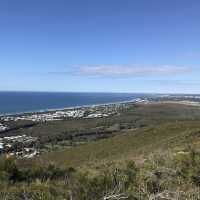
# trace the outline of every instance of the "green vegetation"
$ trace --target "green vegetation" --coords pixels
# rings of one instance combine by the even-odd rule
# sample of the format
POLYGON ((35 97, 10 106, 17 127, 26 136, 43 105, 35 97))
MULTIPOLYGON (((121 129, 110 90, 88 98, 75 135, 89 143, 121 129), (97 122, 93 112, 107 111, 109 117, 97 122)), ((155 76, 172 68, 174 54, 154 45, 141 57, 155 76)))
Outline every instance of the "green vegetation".
POLYGON ((161 123, 154 127, 147 127, 138 129, 134 129, 124 130, 121 134, 111 138, 106 139, 88 143, 79 147, 61 150, 43 154, 36 162, 41 159, 43 161, 45 160, 46 162, 51 161, 58 163, 61 165, 65 165, 73 167, 81 166, 86 164, 90 166, 94 164, 100 164, 109 161, 114 161, 119 160, 119 161, 132 159, 132 158, 136 159, 155 151, 164 151, 170 149, 174 147, 181 147, 186 144, 190 143, 191 144, 198 145, 199 138, 200 134, 200 126, 199 121, 187 121, 171 122, 161 123))
POLYGON ((46 166, 38 166, 27 169, 19 167, 16 161, 12 159, 1 159, 0 166, 1 171, 0 176, 0 199, 30 199, 37 200, 42 199, 46 200, 53 199, 65 199, 88 200, 111 199, 133 199, 137 200, 156 199, 178 199, 182 200, 191 199, 199 199, 200 191, 199 192, 200 180, 200 153, 191 147, 186 148, 175 152, 156 153, 151 154, 144 159, 142 163, 136 164, 132 159, 122 165, 115 163, 107 163, 98 167, 94 170, 76 170, 73 168, 62 168, 52 163, 46 166))
POLYGON ((121 111, 120 115, 116 115, 108 118, 96 119, 85 119, 60 121, 58 122, 39 123, 30 128, 23 128, 16 131, 21 134, 26 133, 40 138, 40 146, 44 148, 50 147, 39 156, 33 159, 18 159, 1 157, 0 162, 0 199, 17 200, 85 200, 116 200, 120 199, 141 200, 186 200, 190 199, 199 200, 200 198, 200 108, 182 105, 168 104, 150 104, 148 105, 134 105, 127 109, 121 111), (109 137, 99 138, 100 134, 109 134, 109 137))

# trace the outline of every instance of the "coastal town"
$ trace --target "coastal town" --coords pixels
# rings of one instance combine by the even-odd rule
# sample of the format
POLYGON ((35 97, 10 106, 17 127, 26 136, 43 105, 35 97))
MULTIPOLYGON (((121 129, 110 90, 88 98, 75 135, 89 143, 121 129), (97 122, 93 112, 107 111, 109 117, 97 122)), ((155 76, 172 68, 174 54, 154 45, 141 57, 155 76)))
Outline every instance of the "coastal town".
POLYGON ((37 155, 39 154, 39 152, 36 147, 37 139, 38 138, 34 137, 23 135, 20 135, 16 136, 4 137, 0 138, 0 154, 5 154, 9 156, 15 156, 19 158, 32 158, 37 155))
POLYGON ((10 116, 2 117, 2 120, 5 121, 17 121, 21 120, 37 122, 42 122, 51 121, 62 120, 66 118, 80 118, 84 116, 84 111, 80 110, 71 110, 69 111, 59 111, 43 113, 37 113, 21 115, 14 116, 10 116))
POLYGON ((7 130, 9 128, 7 126, 1 123, 0 124, 0 132, 7 130))
MULTIPOLYGON (((38 137, 32 137, 32 132, 31 134, 32 127, 37 125, 42 126, 46 126, 46 123, 52 122, 63 121, 62 124, 75 120, 86 120, 86 122, 93 119, 108 118, 114 116, 120 116, 124 110, 128 110, 132 107, 130 106, 148 104, 155 102, 165 103, 168 102, 185 104, 188 97, 184 97, 180 98, 167 96, 160 96, 156 98, 138 98, 133 101, 125 102, 112 103, 108 104, 87 106, 56 110, 54 110, 43 112, 26 113, 22 114, 0 116, 0 154, 5 154, 9 156, 14 156, 18 158, 32 158, 40 154, 44 149, 39 148, 37 144, 41 144, 41 140, 37 135, 34 135, 38 137)), ((84 143, 95 138, 102 138, 109 137, 115 134, 114 130, 118 130, 119 124, 115 124, 115 125, 108 128, 92 130, 83 132, 77 132, 73 133, 68 132, 68 135, 63 135, 63 133, 58 137, 61 144, 65 144, 68 148, 76 144, 80 143, 84 143)), ((46 138, 45 142, 45 148, 51 146, 51 143, 55 143, 53 140, 46 138)), ((120 127, 132 127, 128 124, 124 124, 120 127)), ((50 138, 50 135, 46 136, 50 138)))
MULTIPOLYGON (((17 121, 21 120, 25 121, 42 122, 55 121, 60 120, 64 120, 70 118, 85 118, 85 119, 108 117, 112 115, 117 114, 119 109, 123 107, 125 107, 128 105, 125 103, 114 103, 112 104, 108 104, 95 106, 85 107, 70 109, 53 111, 38 113, 30 113, 19 115, 12 115, 4 116, 0 117, 1 120, 5 122, 13 121, 17 121)), ((0 131, 6 130, 8 128, 2 124, 0 124, 0 131)))
MULTIPOLYGON (((9 156, 14 156, 17 158, 25 158, 29 159, 35 157, 41 153, 41 149, 36 146, 41 142, 37 137, 32 137, 27 135, 27 129, 30 126, 24 127, 14 125, 21 122, 27 124, 25 123, 41 124, 49 122, 63 121, 73 119, 83 119, 88 120, 98 118, 105 118, 119 114, 121 109, 128 108, 130 103, 112 103, 114 104, 96 105, 86 107, 74 108, 62 110, 58 110, 46 112, 38 113, 28 113, 16 115, 12 115, 2 116, 0 118, 0 154, 5 154, 9 156), (13 132, 13 123, 16 131, 19 130, 19 132, 17 132, 13 135, 7 135, 8 133, 13 132), (22 129, 26 130, 20 135, 18 135, 22 129)), ((99 134, 102 136, 103 132, 99 134)))

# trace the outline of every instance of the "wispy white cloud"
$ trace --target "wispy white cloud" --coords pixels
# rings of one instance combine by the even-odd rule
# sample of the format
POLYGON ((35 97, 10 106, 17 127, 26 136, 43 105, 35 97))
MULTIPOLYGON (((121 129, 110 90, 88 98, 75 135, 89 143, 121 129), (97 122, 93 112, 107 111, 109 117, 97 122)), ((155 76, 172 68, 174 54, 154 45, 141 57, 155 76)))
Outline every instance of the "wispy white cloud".
POLYGON ((166 65, 149 66, 139 65, 80 65, 82 66, 77 66, 75 71, 73 73, 77 75, 88 76, 115 76, 119 77, 124 76, 134 76, 132 77, 141 76, 153 76, 172 75, 177 75, 191 72, 192 70, 191 68, 186 66, 166 65))
POLYGON ((177 85, 182 86, 198 86, 200 84, 200 80, 190 80, 192 79, 186 80, 176 80, 172 79, 168 80, 164 79, 165 80, 147 80, 151 83, 162 85, 174 85, 179 86, 177 85))

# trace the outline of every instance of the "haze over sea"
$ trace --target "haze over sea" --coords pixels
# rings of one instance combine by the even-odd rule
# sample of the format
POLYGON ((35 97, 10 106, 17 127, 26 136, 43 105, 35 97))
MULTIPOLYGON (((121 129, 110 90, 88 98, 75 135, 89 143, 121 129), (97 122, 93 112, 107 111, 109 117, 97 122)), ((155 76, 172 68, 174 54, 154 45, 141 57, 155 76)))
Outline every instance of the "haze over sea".
POLYGON ((0 115, 9 114, 14 114, 19 113, 30 112, 43 111, 51 109, 60 109, 70 107, 89 105, 103 104, 108 103, 125 101, 129 101, 143 96, 145 96, 141 94, 119 93, 82 93, 62 92, 0 92, 0 115))

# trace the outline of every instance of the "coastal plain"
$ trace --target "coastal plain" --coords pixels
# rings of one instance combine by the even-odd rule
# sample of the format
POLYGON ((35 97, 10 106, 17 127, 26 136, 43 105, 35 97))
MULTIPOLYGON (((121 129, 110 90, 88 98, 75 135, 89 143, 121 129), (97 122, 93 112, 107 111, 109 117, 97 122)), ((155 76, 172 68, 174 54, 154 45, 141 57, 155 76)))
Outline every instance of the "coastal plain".
POLYGON ((200 150, 200 108, 198 102, 179 101, 166 98, 162 100, 146 100, 89 107, 70 110, 63 110, 61 115, 54 112, 34 113, 12 116, 3 116, 0 121, 2 129, 0 143, 1 154, 0 159, 0 199, 23 200, 27 199, 40 200, 68 199, 83 200, 115 199, 142 200, 169 200, 174 199, 179 200, 198 199, 200 182, 199 178, 200 150))
MULTIPOLYGON (((33 159, 38 160, 47 160, 47 162, 54 162, 72 166, 80 166, 94 161, 99 162, 107 160, 120 160, 122 156, 124 160, 130 156, 136 157, 161 148, 165 149, 174 144, 178 145, 184 143, 184 137, 187 131, 191 132, 200 130, 199 122, 200 118, 200 107, 183 104, 179 102, 166 102, 146 102, 132 103, 114 104, 107 106, 93 107, 93 113, 102 112, 105 114, 105 107, 109 110, 110 115, 95 117, 91 118, 85 117, 72 117, 62 118, 61 120, 43 121, 17 120, 4 122, 4 125, 10 128, 1 132, 2 137, 7 136, 11 137, 24 135, 28 137, 37 138, 37 142, 31 147, 37 149, 38 155, 33 159)), ((88 108, 85 108, 85 112, 88 112, 88 108)), ((189 143, 186 139, 185 143, 189 143)))

